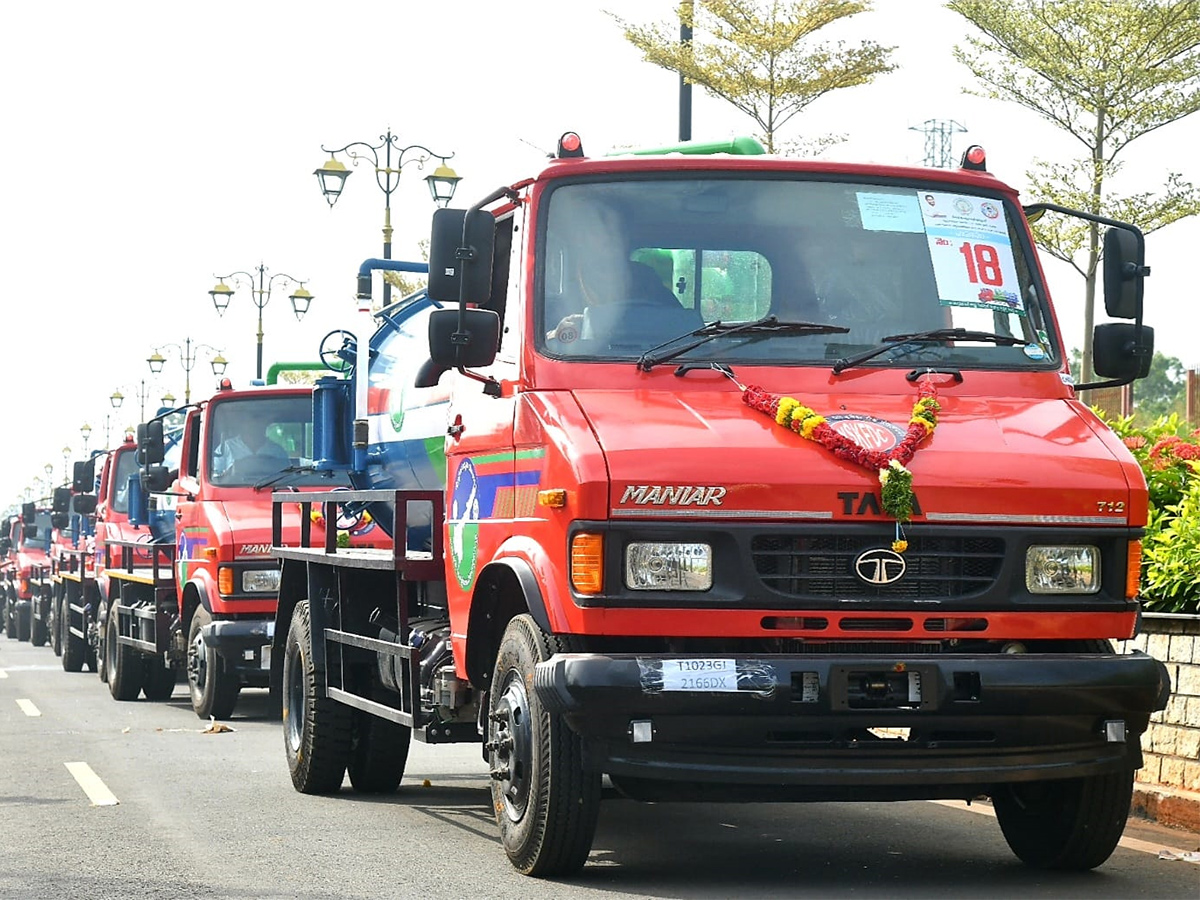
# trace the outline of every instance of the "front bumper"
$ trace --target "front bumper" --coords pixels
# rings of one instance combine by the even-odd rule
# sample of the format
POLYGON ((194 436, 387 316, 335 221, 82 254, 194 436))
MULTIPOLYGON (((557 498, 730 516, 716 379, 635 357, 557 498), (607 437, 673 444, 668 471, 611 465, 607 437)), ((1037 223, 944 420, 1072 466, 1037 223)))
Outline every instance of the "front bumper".
POLYGON ((229 667, 238 671, 246 685, 257 687, 268 686, 270 669, 270 649, 276 624, 273 619, 214 620, 201 629, 201 636, 205 644, 220 653, 229 667))
POLYGON ((818 799, 971 797, 998 783, 1088 776, 1142 765, 1139 739, 1153 711, 1164 708, 1170 687, 1166 667, 1144 653, 1114 654, 932 655, 900 659, 888 656, 763 655, 712 660, 678 656, 560 654, 536 666, 534 686, 540 701, 583 737, 588 765, 622 779, 694 785, 699 792, 733 786, 756 787, 769 799, 818 799))

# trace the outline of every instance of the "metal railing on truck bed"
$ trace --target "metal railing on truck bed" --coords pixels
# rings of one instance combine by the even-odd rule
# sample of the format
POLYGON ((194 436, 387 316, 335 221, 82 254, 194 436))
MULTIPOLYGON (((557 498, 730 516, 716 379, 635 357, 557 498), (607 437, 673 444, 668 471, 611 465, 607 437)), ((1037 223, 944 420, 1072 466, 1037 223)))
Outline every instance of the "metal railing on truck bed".
POLYGON ((272 494, 272 554, 285 562, 289 560, 338 573, 329 579, 329 589, 337 595, 330 622, 322 628, 325 646, 326 695, 344 704, 411 728, 415 738, 429 744, 479 739, 475 723, 441 722, 420 703, 420 648, 413 646, 406 583, 444 581, 443 498, 442 491, 388 490, 341 490, 312 493, 278 492, 272 494), (393 540, 391 548, 337 547, 337 527, 325 527, 321 546, 313 546, 312 512, 318 506, 326 523, 337 523, 339 508, 369 505, 376 510, 391 503, 393 540), (396 632, 361 612, 382 594, 363 591, 355 593, 347 583, 356 579, 368 580, 372 571, 393 579, 396 632), (355 692, 351 668, 364 665, 375 667, 382 681, 396 689, 399 705, 393 706, 355 692), (396 529, 394 522, 407 523, 411 506, 421 504, 431 507, 431 549, 418 551, 407 546, 406 528, 396 529), (300 506, 299 546, 283 544, 283 506, 290 503, 300 506), (372 629, 378 636, 362 633, 372 629))

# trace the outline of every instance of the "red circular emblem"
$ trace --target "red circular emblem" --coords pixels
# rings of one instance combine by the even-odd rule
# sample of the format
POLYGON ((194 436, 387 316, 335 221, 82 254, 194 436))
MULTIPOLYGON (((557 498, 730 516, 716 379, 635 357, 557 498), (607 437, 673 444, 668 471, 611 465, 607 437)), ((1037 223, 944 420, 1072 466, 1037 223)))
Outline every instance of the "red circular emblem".
POLYGON ((870 416, 855 414, 836 414, 825 417, 828 424, 839 434, 853 441, 868 451, 888 452, 897 446, 904 436, 904 431, 892 423, 870 416))

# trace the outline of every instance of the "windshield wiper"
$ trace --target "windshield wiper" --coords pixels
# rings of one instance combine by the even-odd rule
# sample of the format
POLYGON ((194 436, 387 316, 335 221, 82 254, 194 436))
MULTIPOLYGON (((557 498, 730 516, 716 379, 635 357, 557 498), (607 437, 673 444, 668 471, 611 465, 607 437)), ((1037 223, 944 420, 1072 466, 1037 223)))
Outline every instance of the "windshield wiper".
POLYGON ((639 358, 636 368, 648 372, 652 367, 669 361, 718 337, 741 333, 774 334, 818 334, 847 333, 850 328, 822 323, 780 321, 776 316, 771 315, 760 319, 733 325, 727 325, 717 320, 693 331, 682 334, 661 343, 644 352, 639 358), (656 355, 655 352, 687 337, 695 337, 698 339, 656 355))
POLYGON ((833 374, 838 374, 847 369, 879 356, 900 345, 908 343, 939 342, 949 340, 957 340, 989 342, 1004 346, 1026 344, 1026 340, 996 333, 957 328, 942 328, 922 332, 904 333, 884 336, 880 345, 872 349, 850 357, 841 358, 835 361, 832 367, 833 374))
POLYGON ((310 466, 287 466, 275 474, 261 480, 253 485, 253 489, 257 492, 267 487, 274 485, 285 478, 294 473, 300 473, 313 471, 310 466))

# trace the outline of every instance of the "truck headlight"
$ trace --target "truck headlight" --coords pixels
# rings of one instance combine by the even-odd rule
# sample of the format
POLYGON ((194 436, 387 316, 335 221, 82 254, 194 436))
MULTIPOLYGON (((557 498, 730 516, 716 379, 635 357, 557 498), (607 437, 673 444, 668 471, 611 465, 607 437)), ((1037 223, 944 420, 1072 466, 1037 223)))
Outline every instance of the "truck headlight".
POLYGON ((625 583, 630 590, 705 591, 712 587, 712 548, 709 544, 699 543, 634 542, 627 545, 625 553, 625 583))
POLYGON ((1026 585, 1028 592, 1036 594, 1081 594, 1096 593, 1100 588, 1100 548, 1087 545, 1031 546, 1027 551, 1026 562, 1026 585))
POLYGON ((242 592, 278 592, 280 583, 280 569, 269 569, 267 570, 247 570, 242 572, 242 592))

